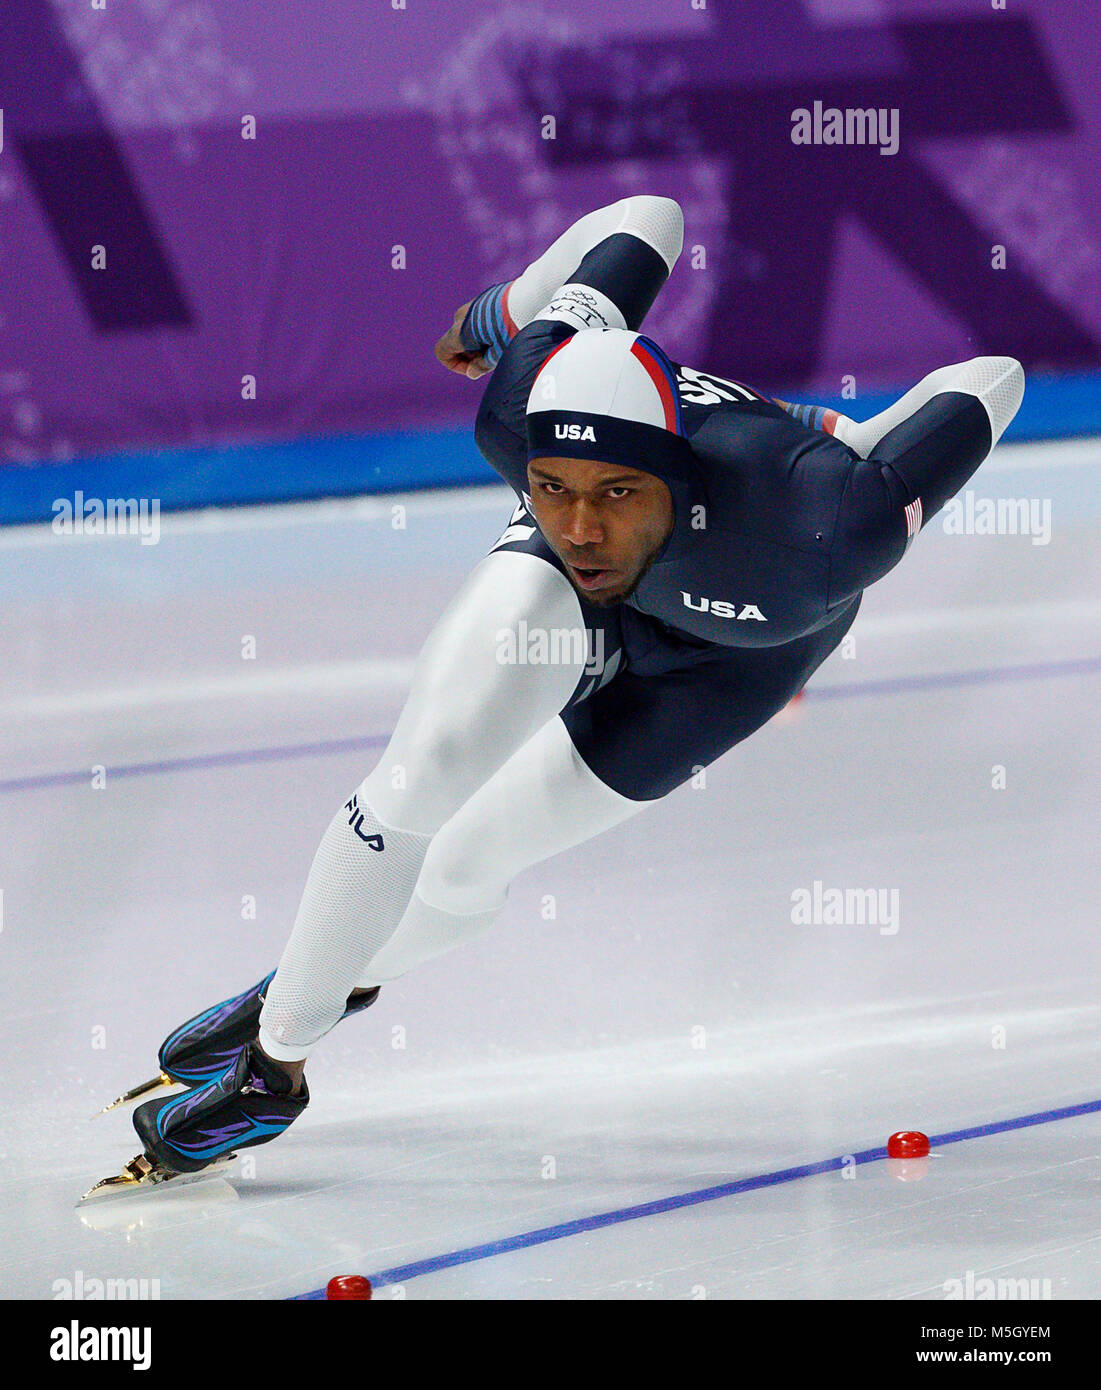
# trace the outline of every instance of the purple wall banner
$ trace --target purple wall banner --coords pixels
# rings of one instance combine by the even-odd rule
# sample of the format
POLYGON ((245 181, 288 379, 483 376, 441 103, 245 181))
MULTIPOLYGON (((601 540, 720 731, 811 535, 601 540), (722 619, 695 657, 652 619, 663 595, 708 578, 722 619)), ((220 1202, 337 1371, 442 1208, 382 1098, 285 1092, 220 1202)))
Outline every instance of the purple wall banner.
POLYGON ((907 384, 934 366, 987 352, 1017 355, 1037 377, 1101 368, 1101 11, 1073 0, 1015 0, 1005 9, 963 0, 710 0, 700 9, 653 0, 434 1, 400 8, 354 0, 197 0, 185 7, 149 0, 94 10, 83 0, 23 0, 0 11, 0 488, 7 469, 110 453, 460 427, 472 418, 476 392, 438 367, 431 346, 461 301, 520 270, 581 213, 635 191, 677 197, 686 215, 685 252, 646 327, 674 358, 781 393, 830 398, 851 378, 858 398, 907 384))

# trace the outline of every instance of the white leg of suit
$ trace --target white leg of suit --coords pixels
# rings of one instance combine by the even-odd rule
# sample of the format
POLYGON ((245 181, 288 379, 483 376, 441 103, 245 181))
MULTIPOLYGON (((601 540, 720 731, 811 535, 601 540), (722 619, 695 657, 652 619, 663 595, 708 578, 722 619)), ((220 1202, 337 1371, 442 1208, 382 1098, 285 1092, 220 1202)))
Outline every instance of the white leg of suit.
MULTIPOLYGON (((558 643, 555 663, 503 663, 503 637, 523 622, 549 630, 581 630, 584 621, 574 589, 556 568, 536 556, 496 551, 477 566, 436 625, 417 660, 410 694, 382 759, 353 796, 335 815, 314 858, 295 924, 261 1014, 260 1044, 275 1058, 297 1060, 341 1017, 347 997, 403 920, 434 835, 495 773, 566 705, 585 669, 585 643, 558 643)), ((584 783, 591 795, 625 802, 585 771, 584 783)), ((515 796, 539 795, 538 787, 516 787, 515 796)), ((509 812, 521 825, 524 807, 517 804, 509 812)))
POLYGON ((396 932, 371 960, 359 982, 364 987, 396 978, 424 961, 473 938, 493 924, 505 904, 509 883, 521 870, 588 839, 636 814, 654 802, 630 800, 607 786, 592 773, 577 752, 561 719, 555 716, 526 743, 453 816, 431 842, 413 898, 396 932))

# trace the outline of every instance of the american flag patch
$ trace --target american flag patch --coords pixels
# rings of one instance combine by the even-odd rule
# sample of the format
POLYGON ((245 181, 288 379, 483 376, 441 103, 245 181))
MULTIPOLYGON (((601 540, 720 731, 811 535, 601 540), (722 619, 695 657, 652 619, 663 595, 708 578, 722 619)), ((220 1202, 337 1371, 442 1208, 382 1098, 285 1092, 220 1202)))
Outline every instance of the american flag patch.
POLYGON ((920 498, 916 498, 912 503, 906 506, 904 510, 906 522, 907 539, 904 551, 909 548, 915 536, 921 528, 922 520, 922 504, 920 498))

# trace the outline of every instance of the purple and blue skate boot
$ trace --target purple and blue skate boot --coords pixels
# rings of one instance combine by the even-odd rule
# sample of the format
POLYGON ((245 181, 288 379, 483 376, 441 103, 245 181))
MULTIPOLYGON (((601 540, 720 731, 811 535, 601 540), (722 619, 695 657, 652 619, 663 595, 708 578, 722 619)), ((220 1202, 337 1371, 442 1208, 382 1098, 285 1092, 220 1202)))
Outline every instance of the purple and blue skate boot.
MULTIPOLYGON (((162 1043, 158 1056, 161 1070, 156 1077, 131 1089, 103 1108, 101 1114, 142 1097, 162 1087, 180 1084, 195 1087, 220 1077, 235 1064, 246 1044, 257 1037, 260 1017, 268 987, 275 971, 239 995, 208 1008, 179 1026, 162 1043)), ((378 998, 379 986, 348 998, 342 1019, 369 1007, 378 998)))
POLYGON ((195 1173, 238 1149, 263 1144, 283 1133, 306 1108, 310 1097, 304 1078, 297 1093, 287 1072, 264 1054, 257 1043, 250 1041, 241 1048, 235 1061, 220 1077, 192 1088, 179 1095, 147 1101, 134 1111, 133 1122, 148 1161, 164 1174, 195 1173))
POLYGON ((193 1087, 222 1076, 237 1060, 244 1046, 256 1037, 267 988, 275 974, 274 970, 256 985, 235 997, 215 1005, 185 1022, 166 1038, 159 1049, 158 1058, 162 1072, 174 1082, 180 1082, 193 1087))
POLYGON ((310 1096, 303 1077, 297 1092, 287 1071, 263 1053, 256 1041, 241 1047, 233 1065, 219 1077, 175 1095, 145 1102, 134 1111, 133 1123, 144 1148, 117 1173, 102 1180, 83 1195, 85 1200, 152 1185, 193 1181, 207 1170, 233 1160, 236 1150, 265 1143, 281 1134, 306 1108, 310 1096))

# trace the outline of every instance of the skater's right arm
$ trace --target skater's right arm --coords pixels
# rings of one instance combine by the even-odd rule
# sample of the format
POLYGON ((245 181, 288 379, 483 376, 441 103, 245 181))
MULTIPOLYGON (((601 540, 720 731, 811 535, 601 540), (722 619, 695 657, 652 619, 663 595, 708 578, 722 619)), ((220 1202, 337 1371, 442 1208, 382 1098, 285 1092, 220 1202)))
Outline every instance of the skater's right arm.
POLYGON ((458 311, 454 325, 436 346, 437 357, 452 369, 474 378, 493 368, 511 339, 533 320, 559 320, 576 329, 601 326, 638 330, 675 264, 683 245, 683 214, 674 199, 637 194, 586 214, 560 235, 548 250, 513 280, 492 286, 458 311))
POLYGON ((683 218, 678 204, 670 199, 638 194, 586 215, 564 232, 545 253, 513 281, 491 288, 472 302, 449 349, 459 348, 456 362, 445 364, 472 377, 483 374, 509 348, 484 391, 475 426, 475 439, 480 452, 522 497, 527 484, 525 422, 527 399, 534 376, 550 351, 564 339, 583 329, 610 327, 638 330, 679 255, 683 239, 683 218))

